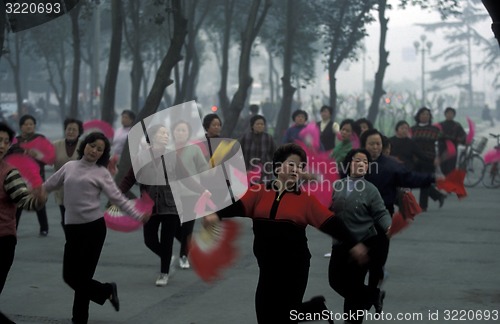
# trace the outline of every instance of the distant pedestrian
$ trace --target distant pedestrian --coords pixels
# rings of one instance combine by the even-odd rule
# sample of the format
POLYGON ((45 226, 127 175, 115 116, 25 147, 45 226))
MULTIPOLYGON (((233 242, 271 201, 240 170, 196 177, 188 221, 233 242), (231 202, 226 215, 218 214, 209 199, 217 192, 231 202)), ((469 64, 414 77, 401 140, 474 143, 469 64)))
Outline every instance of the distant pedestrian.
MULTIPOLYGON (((78 160, 78 151, 77 149, 80 143, 79 139, 83 132, 83 123, 79 120, 71 118, 67 118, 64 123, 65 138, 58 140, 53 143, 56 151, 56 159, 54 165, 54 171, 57 172, 63 165, 72 160, 78 160)), ((59 207, 61 215, 61 224, 64 230, 65 226, 64 217, 65 212, 63 188, 61 188, 53 193, 59 207)))
POLYGON ((300 131, 306 127, 306 124, 308 119, 308 115, 306 111, 302 110, 298 110, 294 111, 292 115, 292 121, 295 123, 287 129, 285 133, 285 135, 283 139, 283 144, 290 143, 295 143, 295 140, 300 139, 299 136, 300 131))
POLYGON ((353 119, 344 119, 340 124, 340 130, 341 140, 337 142, 335 147, 331 153, 330 156, 335 159, 335 161, 342 174, 343 171, 341 167, 345 157, 350 150, 354 148, 353 143, 356 138, 359 142, 359 128, 355 123, 353 119))
MULTIPOLYGON (((441 129, 442 133, 442 140, 446 141, 447 140, 451 141, 456 151, 458 145, 464 145, 466 140, 466 134, 463 128, 460 123, 456 122, 454 119, 456 115, 456 110, 451 107, 447 107, 444 112, 445 117, 445 121, 440 122, 441 129)), ((457 156, 456 154, 452 156, 448 156, 445 154, 441 160, 441 171, 446 175, 454 169, 455 169, 457 156)))
MULTIPOLYGON (((436 166, 439 166, 439 157, 437 154, 442 139, 440 130, 436 126, 432 125, 432 115, 430 109, 424 107, 419 110, 415 116, 415 120, 416 124, 411 128, 412 134, 412 140, 416 143, 427 158, 425 160, 421 159, 418 159, 414 169, 418 172, 432 173, 436 172, 436 166)), ((442 207, 447 196, 436 189, 434 185, 420 189, 419 203, 422 209, 426 211, 428 207, 428 200, 429 196, 434 200, 439 202, 439 207, 442 207)))
POLYGON ((321 121, 316 122, 320 131, 320 139, 322 146, 325 151, 331 151, 335 146, 336 139, 336 135, 339 131, 339 125, 331 119, 332 111, 331 107, 325 105, 320 108, 321 121))
MULTIPOLYGON (((34 116, 30 115, 23 115, 19 121, 19 126, 21 130, 21 134, 16 137, 17 143, 10 148, 10 152, 14 153, 21 152, 34 156, 31 150, 22 149, 21 144, 30 142, 36 138, 41 137, 45 138, 45 136, 41 134, 35 132, 37 121, 34 116)), ((42 208, 36 211, 37 216, 40 227, 39 232, 40 237, 47 237, 49 229, 46 210, 45 205, 42 208)), ((45 165, 42 161, 36 160, 40 167, 40 175, 44 181, 45 179, 45 165)), ((19 226, 20 219, 22 214, 23 209, 18 209, 16 213, 16 218, 17 220, 16 227, 19 226)))
POLYGON ((407 169, 412 171, 415 170, 415 161, 418 159, 432 163, 433 161, 429 159, 426 155, 424 155, 419 146, 409 136, 410 126, 406 121, 402 120, 396 123, 395 130, 395 135, 389 139, 391 144, 391 151, 390 155, 395 157, 399 161, 404 164, 407 169))
POLYGON ((262 169, 260 181, 266 182, 272 178, 272 167, 271 167, 273 155, 276 149, 276 145, 271 135, 270 135, 265 131, 266 127, 266 119, 260 115, 255 115, 250 120, 250 130, 244 134, 240 141, 246 168, 248 172, 256 168, 260 165, 262 169))
POLYGON ((360 118, 355 121, 355 123, 359 129, 360 134, 358 135, 360 136, 365 132, 374 128, 372 123, 366 118, 360 118))
POLYGON ((490 123, 490 125, 492 128, 495 124, 488 105, 485 105, 482 111, 482 120, 491 122, 490 123))

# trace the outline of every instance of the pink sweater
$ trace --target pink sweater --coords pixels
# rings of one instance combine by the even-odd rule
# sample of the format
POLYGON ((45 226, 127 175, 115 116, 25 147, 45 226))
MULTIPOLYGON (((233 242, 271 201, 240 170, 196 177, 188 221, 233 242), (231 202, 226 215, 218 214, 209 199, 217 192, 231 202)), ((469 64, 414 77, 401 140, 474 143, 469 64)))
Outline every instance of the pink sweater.
POLYGON ((65 218, 65 224, 81 224, 91 222, 103 217, 104 213, 101 209, 101 204, 100 195, 102 191, 113 204, 117 205, 123 211, 134 218, 138 219, 142 216, 134 207, 133 202, 129 200, 120 192, 107 168, 99 166, 83 159, 68 162, 42 184, 48 192, 54 191, 63 185, 64 195, 64 205, 66 209, 65 218))

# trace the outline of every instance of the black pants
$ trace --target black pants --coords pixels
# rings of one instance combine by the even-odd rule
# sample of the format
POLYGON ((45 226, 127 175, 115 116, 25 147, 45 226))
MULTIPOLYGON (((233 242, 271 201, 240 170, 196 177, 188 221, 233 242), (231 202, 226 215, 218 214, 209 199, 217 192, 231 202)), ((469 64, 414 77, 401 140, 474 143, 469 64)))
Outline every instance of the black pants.
POLYGON ((420 190, 419 203, 421 208, 425 210, 428 208, 428 198, 430 197, 435 201, 439 200, 443 194, 438 191, 434 185, 429 185, 431 186, 421 188, 420 190))
POLYGON ((153 252, 161 258, 161 265, 160 269, 161 273, 169 274, 170 263, 172 252, 174 238, 178 227, 180 226, 180 220, 178 215, 153 215, 143 227, 144 241, 146 246, 153 252), (158 230, 160 230, 160 237, 158 237, 158 230))
POLYGON ((61 225, 63 230, 66 236, 65 221, 65 206, 63 205, 59 205, 59 207, 61 215, 61 225))
POLYGON ((295 323, 290 318, 290 310, 300 310, 308 279, 309 267, 309 262, 302 265, 296 265, 288 267, 283 271, 278 270, 284 266, 276 267, 272 265, 266 266, 260 266, 259 278, 255 298, 255 304, 258 324, 289 323, 295 323))
POLYGON ((102 306, 112 293, 112 288, 110 284, 96 281, 93 278, 100 256, 106 235, 106 227, 104 217, 92 222, 83 224, 68 224, 65 226, 66 230, 66 242, 64 251, 63 268, 63 279, 74 291, 74 298, 72 314, 73 323, 87 323, 89 314, 88 314, 90 300, 102 306))
POLYGON ((14 259, 15 251, 17 240, 14 235, 0 237, 0 295, 3 289, 9 272, 14 259))
MULTIPOLYGON (((36 211, 37 216, 40 227, 40 232, 48 232, 48 222, 47 217, 46 208, 44 205, 44 207, 36 211)), ((16 228, 18 227, 23 209, 19 208, 18 208, 16 212, 16 228)))
MULTIPOLYGON (((369 249, 369 261, 365 264, 361 265, 355 260, 351 258, 349 248, 344 245, 337 245, 333 247, 329 265, 329 282, 331 287, 340 295, 344 298, 344 313, 349 314, 357 314, 358 311, 369 310, 378 297, 380 292, 378 288, 365 285, 364 281, 369 268, 375 262, 381 262, 376 258, 380 258, 382 254, 377 249, 377 238, 375 237, 363 242, 369 249)), ((363 323, 363 316, 349 317, 349 323, 363 323)))
POLYGON ((175 237, 179 242, 181 246, 179 255, 180 257, 184 256, 188 256, 188 249, 189 249, 188 245, 189 237, 192 235, 194 227, 195 221, 196 220, 192 220, 181 224, 177 229, 176 234, 175 232, 175 237))

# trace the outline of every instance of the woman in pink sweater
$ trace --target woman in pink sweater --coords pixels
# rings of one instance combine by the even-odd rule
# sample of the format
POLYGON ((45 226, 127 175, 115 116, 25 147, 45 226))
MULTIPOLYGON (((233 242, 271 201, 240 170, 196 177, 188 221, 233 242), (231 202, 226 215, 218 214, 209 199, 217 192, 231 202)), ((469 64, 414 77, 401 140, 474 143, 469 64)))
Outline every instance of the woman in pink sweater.
POLYGON ((87 323, 89 304, 91 300, 101 305, 109 299, 116 311, 119 311, 119 303, 116 283, 102 283, 93 279, 94 274, 106 236, 106 226, 101 208, 100 197, 102 191, 111 202, 133 217, 146 222, 150 215, 139 213, 134 207, 133 203, 124 196, 117 187, 111 175, 106 167, 109 161, 110 153, 110 143, 102 133, 96 132, 88 135, 81 143, 78 150, 79 160, 68 162, 48 179, 42 186, 48 193, 63 186, 64 195, 66 240, 63 263, 63 277, 66 283, 74 290, 73 314, 72 323, 87 323))

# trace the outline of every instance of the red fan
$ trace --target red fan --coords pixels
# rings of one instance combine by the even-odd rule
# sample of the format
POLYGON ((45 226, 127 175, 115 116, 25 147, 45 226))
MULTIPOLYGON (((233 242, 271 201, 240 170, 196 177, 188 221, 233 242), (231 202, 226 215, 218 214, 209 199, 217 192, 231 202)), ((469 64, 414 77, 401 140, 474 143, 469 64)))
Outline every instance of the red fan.
POLYGON ((206 228, 202 228, 200 232, 194 234, 190 242, 189 257, 192 267, 201 279, 207 282, 212 282, 221 276, 221 270, 228 267, 233 263, 237 256, 237 250, 234 244, 239 232, 239 224, 231 220, 225 220, 206 228))
POLYGON ((97 131, 102 133, 110 140, 112 140, 114 136, 114 131, 111 125, 101 120, 92 120, 85 122, 83 125, 84 131, 85 133, 89 133, 93 131, 97 131))
POLYGON ((449 193, 454 192, 459 199, 465 198, 467 195, 464 185, 465 171, 460 169, 454 169, 443 179, 437 179, 436 184, 438 189, 443 190, 449 193))
POLYGON ((56 153, 54 145, 45 137, 39 136, 29 142, 19 144, 23 149, 30 150, 36 154, 35 159, 44 163, 50 165, 54 164, 56 159, 56 153))
MULTIPOLYGON (((130 232, 138 229, 142 226, 142 222, 125 214, 116 206, 112 205, 104 212, 104 217, 107 227, 113 230, 123 232, 130 232)), ((143 192, 140 199, 134 199, 135 207, 139 212, 144 213, 151 212, 154 205, 153 201, 147 193, 143 192)))
POLYGON ((416 200, 415 197, 411 191, 406 191, 402 194, 400 208, 399 212, 404 219, 407 220, 413 220, 415 216, 423 212, 419 204, 416 200))
POLYGON ((390 235, 392 236, 401 232, 401 231, 405 229, 411 224, 412 220, 408 219, 404 219, 401 213, 398 211, 399 212, 395 212, 392 218, 392 222, 391 227, 389 231, 390 235))
POLYGON ((28 155, 24 154, 17 153, 11 154, 4 158, 5 162, 14 167, 18 170, 22 177, 32 188, 36 188, 42 185, 43 181, 42 177, 40 175, 40 168, 38 164, 35 160, 28 155))

